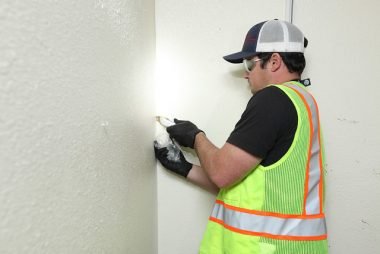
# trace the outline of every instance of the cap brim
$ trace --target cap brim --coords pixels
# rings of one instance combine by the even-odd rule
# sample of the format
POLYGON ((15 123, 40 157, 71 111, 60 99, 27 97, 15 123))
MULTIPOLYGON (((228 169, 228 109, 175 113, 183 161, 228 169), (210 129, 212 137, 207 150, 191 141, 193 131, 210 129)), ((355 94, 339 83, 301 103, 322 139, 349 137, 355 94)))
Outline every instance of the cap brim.
POLYGON ((243 51, 239 52, 222 57, 227 61, 231 63, 238 64, 243 62, 243 59, 246 59, 252 57, 258 53, 255 52, 241 52, 243 51))

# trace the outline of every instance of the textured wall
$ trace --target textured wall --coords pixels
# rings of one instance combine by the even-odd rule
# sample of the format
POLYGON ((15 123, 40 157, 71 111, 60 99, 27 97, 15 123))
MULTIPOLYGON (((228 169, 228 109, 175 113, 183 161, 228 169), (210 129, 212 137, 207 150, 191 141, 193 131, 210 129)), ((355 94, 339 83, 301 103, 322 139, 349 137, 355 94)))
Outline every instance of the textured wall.
POLYGON ((28 1, 1 0, 0 5, 0 213, 0 253, 156 253, 156 207, 154 161, 151 145, 154 134, 153 124, 154 106, 153 102, 154 17, 154 1, 113 0, 53 1, 40 0, 28 1))

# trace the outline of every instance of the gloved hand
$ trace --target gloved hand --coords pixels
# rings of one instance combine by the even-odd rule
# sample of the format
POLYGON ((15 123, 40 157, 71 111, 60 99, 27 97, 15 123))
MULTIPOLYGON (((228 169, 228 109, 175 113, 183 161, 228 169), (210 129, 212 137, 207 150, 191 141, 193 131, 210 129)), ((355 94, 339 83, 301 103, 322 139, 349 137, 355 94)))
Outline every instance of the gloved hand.
POLYGON ((160 148, 158 142, 154 140, 154 145, 155 155, 162 165, 169 170, 186 178, 193 165, 191 163, 187 162, 183 154, 178 147, 174 144, 170 144, 168 145, 172 147, 168 147, 168 146, 160 148), (174 151, 174 153, 178 153, 178 156, 174 156, 169 153, 173 153, 173 149, 179 149, 174 151))
POLYGON ((189 121, 185 121, 176 119, 173 120, 176 124, 171 126, 166 129, 169 134, 171 138, 173 138, 181 145, 187 147, 194 148, 195 137, 199 132, 203 132, 203 131, 199 129, 196 125, 189 121))

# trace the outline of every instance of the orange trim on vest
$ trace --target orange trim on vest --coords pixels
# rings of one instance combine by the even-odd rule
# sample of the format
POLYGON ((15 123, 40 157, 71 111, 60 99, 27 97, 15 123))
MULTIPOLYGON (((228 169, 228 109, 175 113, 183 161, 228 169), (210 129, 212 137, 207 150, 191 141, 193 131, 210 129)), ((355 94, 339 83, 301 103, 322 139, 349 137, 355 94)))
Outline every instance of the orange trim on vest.
POLYGON ((314 131, 314 127, 313 126, 311 109, 310 109, 309 105, 303 95, 297 90, 289 86, 286 86, 296 92, 299 95, 303 102, 307 110, 308 114, 310 129, 310 139, 307 163, 306 168, 306 174, 305 183, 304 194, 303 213, 305 216, 306 214, 306 205, 309 189, 308 191, 309 177, 310 165, 311 153, 312 143, 314 131))
POLYGON ((323 211, 323 179, 322 179, 324 174, 323 169, 322 154, 321 135, 321 131, 319 117, 319 110, 318 106, 314 97, 310 94, 310 95, 313 100, 316 107, 318 123, 318 141, 320 145, 319 158, 320 177, 319 186, 320 212, 321 214, 323 211))

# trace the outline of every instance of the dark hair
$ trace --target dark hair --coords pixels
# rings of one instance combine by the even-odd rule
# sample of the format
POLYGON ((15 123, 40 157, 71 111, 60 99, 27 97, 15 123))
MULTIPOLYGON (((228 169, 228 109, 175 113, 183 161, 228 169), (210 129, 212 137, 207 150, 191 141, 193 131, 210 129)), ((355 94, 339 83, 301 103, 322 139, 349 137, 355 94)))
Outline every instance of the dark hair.
MULTIPOLYGON (((278 53, 287 67, 290 73, 294 73, 295 72, 301 75, 306 65, 306 61, 303 53, 280 52, 279 52, 278 53)), ((266 53, 259 53, 257 56, 262 60, 261 64, 261 68, 265 68, 264 67, 271 57, 274 52, 270 52, 266 53)))

